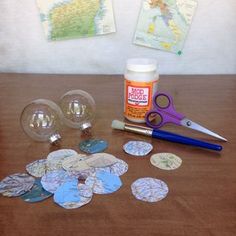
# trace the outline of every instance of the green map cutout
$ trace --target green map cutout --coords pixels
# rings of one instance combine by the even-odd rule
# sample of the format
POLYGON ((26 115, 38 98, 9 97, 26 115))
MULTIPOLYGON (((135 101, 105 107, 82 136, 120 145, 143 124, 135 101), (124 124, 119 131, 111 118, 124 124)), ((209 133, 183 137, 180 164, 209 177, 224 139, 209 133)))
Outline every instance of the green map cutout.
POLYGON ((40 16, 46 35, 49 40, 57 40, 74 38, 79 37, 88 37, 110 33, 115 32, 115 28, 113 12, 111 0, 46 0, 37 0, 40 12, 40 16))

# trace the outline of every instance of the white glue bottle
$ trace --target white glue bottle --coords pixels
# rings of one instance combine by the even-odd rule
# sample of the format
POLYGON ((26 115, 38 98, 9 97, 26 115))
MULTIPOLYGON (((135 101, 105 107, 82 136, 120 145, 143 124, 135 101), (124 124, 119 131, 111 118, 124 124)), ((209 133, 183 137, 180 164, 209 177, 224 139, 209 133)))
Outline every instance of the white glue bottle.
POLYGON ((124 87, 124 115, 128 120, 139 123, 145 123, 145 116, 146 112, 152 108, 152 98, 154 94, 157 90, 158 85, 159 75, 157 72, 157 62, 155 59, 143 58, 133 58, 127 60, 126 67, 124 87))

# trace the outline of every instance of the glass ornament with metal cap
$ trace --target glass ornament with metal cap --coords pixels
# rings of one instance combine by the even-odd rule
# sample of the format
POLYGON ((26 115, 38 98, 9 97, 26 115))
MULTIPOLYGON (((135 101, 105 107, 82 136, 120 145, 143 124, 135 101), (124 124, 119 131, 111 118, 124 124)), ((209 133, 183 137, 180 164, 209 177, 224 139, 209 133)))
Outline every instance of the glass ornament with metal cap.
POLYGON ((89 136, 91 136, 92 121, 94 120, 96 107, 95 106, 95 102, 92 96, 88 93, 82 90, 71 90, 66 93, 60 98, 59 105, 61 109, 62 110, 64 123, 69 127, 79 129, 82 131, 82 135, 89 136))
POLYGON ((51 101, 46 99, 37 99, 28 104, 22 111, 20 119, 21 125, 25 133, 31 138, 36 141, 45 142, 49 142, 52 144, 56 144, 60 141, 61 137, 59 132, 63 123, 62 120, 63 115, 58 105, 51 101))

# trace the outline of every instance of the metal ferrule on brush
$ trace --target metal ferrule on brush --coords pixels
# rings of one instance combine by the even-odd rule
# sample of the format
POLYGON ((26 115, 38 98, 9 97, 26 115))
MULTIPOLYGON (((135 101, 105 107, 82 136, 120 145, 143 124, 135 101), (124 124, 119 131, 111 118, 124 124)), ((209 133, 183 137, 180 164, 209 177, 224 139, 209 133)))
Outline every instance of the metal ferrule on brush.
POLYGON ((124 129, 124 130, 129 131, 133 133, 141 134, 147 136, 152 136, 152 134, 153 130, 149 128, 147 128, 140 126, 128 124, 125 124, 124 129))

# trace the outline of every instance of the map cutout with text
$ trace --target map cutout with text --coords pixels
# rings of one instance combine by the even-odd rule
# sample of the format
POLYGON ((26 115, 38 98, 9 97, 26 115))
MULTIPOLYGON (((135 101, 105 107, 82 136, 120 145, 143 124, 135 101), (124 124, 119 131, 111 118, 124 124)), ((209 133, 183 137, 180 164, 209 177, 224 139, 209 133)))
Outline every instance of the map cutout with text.
POLYGON ((179 54, 181 54, 184 43, 186 37, 191 24, 194 13, 197 6, 197 0, 144 0, 142 6, 136 30, 134 38, 134 42, 135 44, 163 50, 179 54))
POLYGON ((36 0, 40 11, 40 16, 43 26, 46 35, 49 40, 57 40, 77 38, 84 37, 89 37, 111 33, 116 32, 112 4, 111 0, 36 0))

